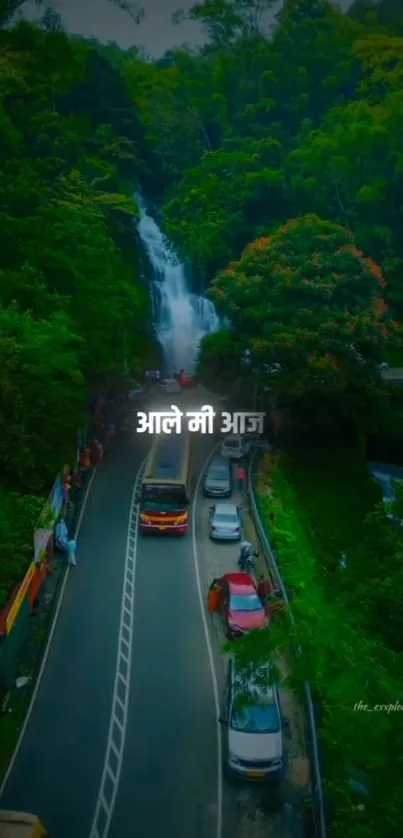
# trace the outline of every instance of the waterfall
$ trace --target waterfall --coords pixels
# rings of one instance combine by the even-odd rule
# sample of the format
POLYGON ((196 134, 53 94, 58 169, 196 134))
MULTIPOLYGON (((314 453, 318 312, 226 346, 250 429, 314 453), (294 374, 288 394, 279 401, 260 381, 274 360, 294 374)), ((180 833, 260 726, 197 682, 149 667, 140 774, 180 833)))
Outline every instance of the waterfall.
POLYGON ((151 292, 152 296, 153 320, 156 336, 162 348, 166 367, 166 371, 169 375, 182 369, 190 373, 194 372, 201 340, 205 336, 219 330, 220 322, 212 302, 204 297, 191 293, 189 289, 184 265, 180 262, 173 248, 161 231, 153 218, 148 214, 146 205, 140 196, 135 196, 141 213, 137 227, 138 232, 148 257, 152 270, 151 292))

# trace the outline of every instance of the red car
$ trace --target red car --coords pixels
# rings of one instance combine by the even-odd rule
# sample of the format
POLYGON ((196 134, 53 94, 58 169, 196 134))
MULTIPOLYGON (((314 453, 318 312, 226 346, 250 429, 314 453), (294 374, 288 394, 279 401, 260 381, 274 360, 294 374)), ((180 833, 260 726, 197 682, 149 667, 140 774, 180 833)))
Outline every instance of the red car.
POLYGON ((182 389, 188 389, 196 387, 197 383, 195 379, 192 375, 186 373, 182 373, 178 375, 178 382, 182 389))
POLYGON ((216 584, 220 587, 221 597, 220 609, 227 631, 228 639, 234 639, 243 635, 252 630, 263 628, 269 626, 269 616, 263 605, 258 593, 257 587, 252 577, 248 573, 237 572, 226 574, 218 579, 216 584))

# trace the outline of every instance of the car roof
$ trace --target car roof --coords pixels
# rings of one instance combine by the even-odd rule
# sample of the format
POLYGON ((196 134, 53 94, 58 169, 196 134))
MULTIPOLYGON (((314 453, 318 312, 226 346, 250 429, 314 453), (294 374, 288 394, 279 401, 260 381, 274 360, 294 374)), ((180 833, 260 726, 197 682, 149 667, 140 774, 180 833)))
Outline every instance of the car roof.
POLYGON ((243 438, 242 435, 238 434, 230 434, 226 436, 223 441, 224 443, 228 441, 229 440, 233 440, 238 441, 242 443, 243 438))
POLYGON ((246 593, 250 592, 251 588, 256 591, 255 583, 253 579, 249 574, 241 572, 236 572, 232 573, 224 574, 221 578, 227 582, 231 590, 239 594, 246 593))
POLYGON ((218 467, 224 467, 229 470, 230 468, 230 464, 228 460, 228 458, 221 456, 215 456, 211 461, 209 465, 208 470, 218 467))
POLYGON ((238 517, 238 509, 236 504, 232 503, 220 503, 215 505, 215 509, 214 512, 217 513, 229 514, 231 513, 238 517))

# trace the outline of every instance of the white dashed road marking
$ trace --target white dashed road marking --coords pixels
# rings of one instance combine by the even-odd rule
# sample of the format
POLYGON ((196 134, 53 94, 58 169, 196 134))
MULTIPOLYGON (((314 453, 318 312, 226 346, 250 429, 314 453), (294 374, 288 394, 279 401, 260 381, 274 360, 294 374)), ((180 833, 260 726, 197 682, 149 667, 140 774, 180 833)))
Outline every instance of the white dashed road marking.
POLYGON ((145 458, 138 472, 132 496, 130 509, 124 575, 115 677, 109 730, 102 776, 94 816, 89 838, 107 838, 112 817, 120 779, 124 751, 129 702, 134 612, 134 601, 135 591, 134 587, 138 529, 139 507, 137 497, 147 458, 145 458))

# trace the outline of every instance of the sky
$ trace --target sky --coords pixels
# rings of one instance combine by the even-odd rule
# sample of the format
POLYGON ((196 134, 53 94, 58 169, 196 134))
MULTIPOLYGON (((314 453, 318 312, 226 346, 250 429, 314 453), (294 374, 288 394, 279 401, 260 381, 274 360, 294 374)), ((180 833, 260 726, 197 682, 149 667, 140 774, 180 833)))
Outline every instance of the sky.
MULTIPOLYGON (((171 22, 172 14, 180 8, 188 10, 196 0, 144 0, 139 4, 145 7, 145 20, 138 26, 123 12, 107 0, 53 0, 54 7, 61 16, 64 26, 69 33, 96 37, 100 42, 115 41, 123 48, 142 45, 153 58, 158 58, 167 50, 186 42, 195 46, 201 45, 204 41, 202 29, 196 22, 186 22, 176 26, 171 22)), ((29 0, 24 9, 26 16, 34 20, 38 15, 33 0, 29 0)), ((351 0, 340 0, 341 7, 346 8, 351 0)))

